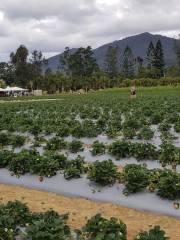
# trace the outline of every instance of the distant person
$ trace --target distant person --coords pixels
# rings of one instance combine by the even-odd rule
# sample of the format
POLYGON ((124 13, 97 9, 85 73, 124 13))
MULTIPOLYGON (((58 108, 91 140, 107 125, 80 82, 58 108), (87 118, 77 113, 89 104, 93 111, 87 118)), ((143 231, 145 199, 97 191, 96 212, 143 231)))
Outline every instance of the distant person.
POLYGON ((136 88, 134 83, 133 86, 131 88, 131 99, 134 98, 136 98, 136 88))

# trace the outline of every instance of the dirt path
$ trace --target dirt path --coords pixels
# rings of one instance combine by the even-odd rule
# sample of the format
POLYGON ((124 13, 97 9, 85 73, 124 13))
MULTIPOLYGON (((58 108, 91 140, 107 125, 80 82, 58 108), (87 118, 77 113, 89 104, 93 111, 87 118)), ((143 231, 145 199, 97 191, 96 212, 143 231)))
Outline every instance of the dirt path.
MULTIPOLYGON (((101 214, 105 218, 110 219, 110 217, 115 217, 122 220, 127 226, 128 234, 128 240, 133 240, 137 233, 138 234, 141 229, 149 231, 148 225, 160 225, 162 229, 166 232, 166 236, 171 237, 171 240, 176 240, 180 239, 180 220, 174 219, 167 216, 162 216, 154 214, 147 212, 138 212, 133 209, 129 209, 125 207, 114 205, 110 203, 105 204, 101 203, 91 202, 90 200, 82 199, 73 199, 55 194, 51 193, 41 192, 41 191, 25 189, 25 188, 11 186, 0 184, 0 197, 3 197, 2 203, 6 203, 10 200, 12 201, 16 199, 21 201, 27 203, 31 211, 35 211, 40 212, 52 208, 57 211, 61 214, 67 213, 69 211, 77 213, 74 217, 71 213, 70 217, 69 224, 72 224, 72 230, 75 228, 80 228, 84 226, 86 222, 84 217, 88 215, 88 219, 98 213, 100 207, 105 212, 101 214), (71 221, 73 217, 76 221, 71 221), (26 199, 22 199, 23 196, 26 199)), ((179 209, 174 211, 180 211, 179 209)))
POLYGON ((16 100, 10 100, 8 101, 4 100, 0 100, 0 103, 14 103, 25 102, 28 103, 26 102, 31 102, 36 101, 34 102, 39 101, 53 101, 66 100, 61 98, 53 99, 54 98, 50 99, 30 99, 16 100))

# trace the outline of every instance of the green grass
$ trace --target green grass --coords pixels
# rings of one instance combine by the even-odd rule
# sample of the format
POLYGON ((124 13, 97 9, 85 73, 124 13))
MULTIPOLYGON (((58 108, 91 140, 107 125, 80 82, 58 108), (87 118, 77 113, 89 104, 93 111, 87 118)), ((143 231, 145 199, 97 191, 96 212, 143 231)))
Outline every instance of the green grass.
MULTIPOLYGON (((88 94, 57 94, 38 96, 18 97, 17 98, 11 97, 0 98, 0 101, 15 101, 13 100, 19 101, 17 100, 23 101, 43 99, 76 99, 83 98, 81 99, 88 98, 98 98, 104 96, 112 95, 113 97, 124 98, 130 98, 130 91, 131 91, 130 87, 126 87, 128 88, 110 88, 103 90, 98 90, 97 92, 88 94)), ((146 97, 160 96, 173 95, 179 95, 180 93, 180 85, 176 87, 172 86, 168 86, 150 87, 138 87, 136 92, 137 96, 137 98, 146 97)))

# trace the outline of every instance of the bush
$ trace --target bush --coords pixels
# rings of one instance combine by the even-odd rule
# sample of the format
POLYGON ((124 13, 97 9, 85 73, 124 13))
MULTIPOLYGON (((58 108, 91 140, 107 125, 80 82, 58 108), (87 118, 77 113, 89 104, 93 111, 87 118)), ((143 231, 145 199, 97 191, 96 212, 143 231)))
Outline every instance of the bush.
POLYGON ((117 173, 117 168, 114 164, 110 158, 109 160, 105 160, 101 162, 98 161, 98 160, 93 163, 93 164, 89 166, 89 171, 87 177, 90 181, 94 181, 102 185, 108 185, 112 186, 114 182, 115 183, 119 175, 118 171, 117 173))

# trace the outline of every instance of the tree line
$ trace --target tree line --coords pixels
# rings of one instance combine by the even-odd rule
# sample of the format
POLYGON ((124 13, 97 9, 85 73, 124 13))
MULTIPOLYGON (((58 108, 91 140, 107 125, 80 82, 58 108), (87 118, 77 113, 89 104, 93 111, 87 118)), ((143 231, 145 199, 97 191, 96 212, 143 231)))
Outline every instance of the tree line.
MULTIPOLYGON (((30 54, 27 48, 23 44, 14 52, 10 53, 10 60, 8 63, 4 62, 0 62, 0 79, 3 79, 7 85, 11 85, 15 84, 22 87, 27 88, 31 91, 37 89, 41 89, 50 93, 60 92, 74 90, 83 89, 87 92, 89 88, 95 90, 102 88, 116 87, 120 86, 123 80, 130 79, 139 79, 143 78, 148 79, 159 79, 162 77, 176 77, 180 76, 180 42, 175 39, 174 42, 173 50, 177 58, 177 66, 171 66, 170 68, 166 68, 166 64, 164 58, 163 48, 160 40, 154 45, 152 41, 149 44, 146 54, 146 58, 148 62, 147 68, 143 66, 143 59, 139 56, 133 56, 133 52, 129 46, 126 46, 119 60, 118 58, 119 48, 110 46, 108 48, 104 59, 103 66, 101 69, 97 63, 97 59, 93 57, 93 52, 90 46, 86 48, 80 47, 75 53, 71 54, 70 49, 66 46, 64 53, 60 55, 58 71, 54 74, 50 68, 48 68, 43 76, 42 72, 42 66, 48 64, 48 60, 44 58, 42 52, 34 51, 30 54)), ((0 81, 0 87, 2 87, 2 81, 0 81)))

